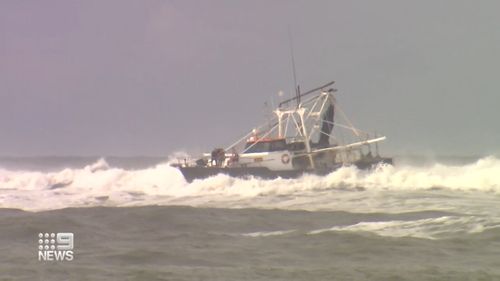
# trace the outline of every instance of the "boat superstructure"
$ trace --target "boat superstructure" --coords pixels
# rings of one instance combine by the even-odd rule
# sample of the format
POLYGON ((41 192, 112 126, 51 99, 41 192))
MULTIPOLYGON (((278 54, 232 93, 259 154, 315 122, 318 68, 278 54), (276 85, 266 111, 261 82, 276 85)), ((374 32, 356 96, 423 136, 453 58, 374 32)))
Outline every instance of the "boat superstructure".
POLYGON ((370 168, 379 164, 392 164, 392 159, 380 157, 378 153, 378 142, 385 140, 385 136, 372 135, 354 127, 337 103, 335 96, 337 90, 330 87, 335 83, 331 82, 281 102, 273 112, 274 116, 268 123, 252 130, 240 139, 224 149, 219 147, 195 161, 184 160, 176 165, 188 181, 200 178, 204 178, 221 173, 237 177, 255 176, 265 178, 294 178, 306 173, 325 175, 344 165, 354 165, 362 169, 370 168), (372 155, 372 143, 376 149, 376 156, 372 155), (338 122, 341 118, 345 123, 338 122))

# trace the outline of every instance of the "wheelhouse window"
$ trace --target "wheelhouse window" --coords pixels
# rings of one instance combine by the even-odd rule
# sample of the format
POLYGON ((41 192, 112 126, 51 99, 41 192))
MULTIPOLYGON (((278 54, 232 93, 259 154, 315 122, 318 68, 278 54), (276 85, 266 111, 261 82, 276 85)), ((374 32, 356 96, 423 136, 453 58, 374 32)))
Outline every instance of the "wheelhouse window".
POLYGON ((288 149, 292 151, 296 151, 305 150, 305 146, 304 142, 292 142, 294 143, 289 143, 288 145, 288 149))
POLYGON ((247 142, 245 147, 246 153, 254 153, 265 152, 282 151, 287 149, 286 143, 284 139, 280 139, 276 140, 264 140, 256 142, 247 142))

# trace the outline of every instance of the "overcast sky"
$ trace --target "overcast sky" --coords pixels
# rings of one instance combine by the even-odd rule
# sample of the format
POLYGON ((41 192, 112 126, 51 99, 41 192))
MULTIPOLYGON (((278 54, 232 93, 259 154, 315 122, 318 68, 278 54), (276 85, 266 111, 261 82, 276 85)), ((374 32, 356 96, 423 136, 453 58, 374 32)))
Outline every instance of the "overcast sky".
POLYGON ((335 79, 339 103, 359 128, 384 133, 388 138, 383 147, 388 154, 419 153, 482 155, 500 152, 500 1, 156 1, 128 1, 118 0, 96 1, 30 1, 2 0, 0 4, 0 155, 25 156, 52 155, 167 155, 175 151, 202 151, 229 144, 245 132, 263 121, 264 103, 271 100, 281 90, 288 94, 293 91, 288 33, 288 25, 293 35, 298 80, 303 91, 335 79))

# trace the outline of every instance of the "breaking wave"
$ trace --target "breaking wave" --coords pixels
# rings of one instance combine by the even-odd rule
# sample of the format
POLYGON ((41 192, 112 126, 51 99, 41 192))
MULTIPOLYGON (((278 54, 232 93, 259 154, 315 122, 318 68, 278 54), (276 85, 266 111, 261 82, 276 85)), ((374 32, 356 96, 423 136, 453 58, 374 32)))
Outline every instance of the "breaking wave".
POLYGON ((297 230, 285 230, 281 231, 270 231, 264 232, 266 231, 261 232, 257 232, 247 233, 242 234, 243 236, 255 238, 260 237, 278 236, 283 235, 289 234, 294 232, 297 230))
POLYGON ((472 216, 444 216, 440 217, 406 221, 404 220, 381 221, 369 222, 360 222, 353 225, 343 226, 335 226, 331 228, 311 231, 307 234, 313 235, 331 232, 363 232, 372 233, 380 236, 395 237, 410 237, 435 240, 440 238, 459 237, 465 234, 471 234, 480 233, 492 229, 500 228, 500 222, 498 219, 494 220, 487 218, 472 216))
POLYGON ((248 207, 307 209, 343 209, 352 205, 361 210, 382 207, 371 205, 376 192, 391 191, 417 192, 424 190, 473 192, 471 193, 500 195, 500 160, 494 157, 485 157, 471 164, 456 166, 451 165, 435 164, 425 167, 417 167, 409 165, 381 166, 371 171, 361 171, 353 167, 344 167, 323 177, 311 175, 306 175, 298 179, 284 180, 286 179, 264 180, 256 178, 238 179, 223 175, 187 183, 180 172, 166 163, 145 169, 131 170, 110 167, 104 159, 79 169, 64 169, 57 172, 17 171, 0 169, 0 208, 18 208, 26 210, 44 210, 68 207, 149 205, 154 204, 229 207, 239 208, 248 207), (355 205, 355 200, 361 200, 361 204, 355 205))

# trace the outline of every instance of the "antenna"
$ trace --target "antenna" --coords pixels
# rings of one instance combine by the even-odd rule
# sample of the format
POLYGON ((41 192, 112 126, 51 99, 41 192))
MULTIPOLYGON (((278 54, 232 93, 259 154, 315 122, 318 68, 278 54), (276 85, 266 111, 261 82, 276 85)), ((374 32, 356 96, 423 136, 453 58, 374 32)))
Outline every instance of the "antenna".
POLYGON ((299 106, 300 102, 300 87, 297 83, 296 72, 295 63, 293 46, 293 42, 292 38, 291 29, 289 25, 288 27, 288 31, 290 47, 291 60, 292 64, 293 78, 295 93, 296 93, 297 107, 299 106))

